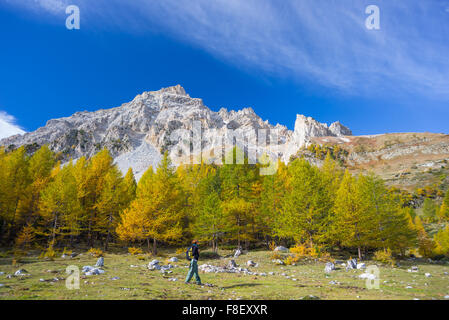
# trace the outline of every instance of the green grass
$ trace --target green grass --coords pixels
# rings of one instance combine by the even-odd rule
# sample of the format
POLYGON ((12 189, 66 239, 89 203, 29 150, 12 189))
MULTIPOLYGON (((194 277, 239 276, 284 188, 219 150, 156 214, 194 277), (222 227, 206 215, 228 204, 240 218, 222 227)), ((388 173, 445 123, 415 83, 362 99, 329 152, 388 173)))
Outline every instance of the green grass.
MULTIPOLYGON (((207 300, 248 299, 252 300, 263 299, 298 299, 311 294, 322 299, 373 299, 377 300, 392 299, 442 299, 449 294, 449 276, 443 273, 449 271, 449 266, 405 261, 400 262, 401 267, 394 268, 380 265, 380 290, 367 290, 364 280, 357 278, 363 272, 359 270, 345 271, 343 267, 327 276, 324 272, 324 263, 316 262, 301 263, 296 266, 276 266, 271 262, 270 251, 253 251, 236 259, 237 264, 245 267, 246 261, 251 259, 259 263, 259 267, 251 269, 256 272, 276 272, 273 276, 253 276, 241 274, 208 274, 200 273, 203 283, 211 283, 213 287, 184 284, 188 262, 180 254, 177 268, 173 269, 173 273, 165 276, 158 271, 150 271, 145 267, 154 257, 148 257, 143 261, 134 256, 126 254, 105 254, 105 274, 94 276, 82 276, 79 290, 70 290, 66 289, 64 280, 53 282, 40 282, 39 279, 51 279, 55 277, 66 277, 65 270, 68 265, 82 266, 95 264, 96 258, 90 256, 85 253, 81 256, 73 259, 63 259, 59 258, 54 261, 43 261, 34 256, 27 256, 20 265, 11 266, 12 257, 1 256, 0 261, 0 271, 5 272, 0 278, 0 299, 55 299, 59 300, 104 299, 180 299, 207 300), (26 269, 32 276, 6 278, 6 274, 12 274, 20 268, 26 269), (419 265, 419 273, 406 272, 411 265, 419 265), (173 277, 179 278, 176 282, 168 281, 173 277), (287 279, 282 273, 298 280, 287 279), (424 273, 430 273, 432 277, 426 278, 424 273), (120 280, 111 280, 112 277, 120 277, 120 280), (47 269, 58 273, 47 273, 47 269), (328 284, 333 280, 339 284, 328 284), (130 268, 131 264, 139 267, 130 268), (412 285, 412 289, 405 288, 412 285)), ((230 258, 200 260, 199 265, 206 263, 221 266, 226 265, 230 258)), ((174 251, 164 251, 157 259, 165 264, 168 257, 175 256, 174 251)), ((220 251, 221 256, 225 256, 232 251, 220 251)), ((367 265, 376 264, 368 261, 367 265)))

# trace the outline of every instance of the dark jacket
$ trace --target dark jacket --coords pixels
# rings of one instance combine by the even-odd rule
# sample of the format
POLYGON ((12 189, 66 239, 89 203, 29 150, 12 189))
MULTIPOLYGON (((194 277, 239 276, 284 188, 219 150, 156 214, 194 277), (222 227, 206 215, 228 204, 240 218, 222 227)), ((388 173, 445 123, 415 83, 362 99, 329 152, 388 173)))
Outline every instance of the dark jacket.
POLYGON ((199 259, 199 249, 197 244, 193 244, 192 247, 192 254, 194 259, 198 261, 199 259))

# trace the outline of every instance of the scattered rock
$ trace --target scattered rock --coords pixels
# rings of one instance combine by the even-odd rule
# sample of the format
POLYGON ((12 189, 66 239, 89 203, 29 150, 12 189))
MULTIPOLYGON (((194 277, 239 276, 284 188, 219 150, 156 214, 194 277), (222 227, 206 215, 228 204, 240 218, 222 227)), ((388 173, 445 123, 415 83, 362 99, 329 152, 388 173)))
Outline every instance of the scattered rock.
POLYGON ((425 273, 425 275, 428 279, 429 278, 432 276, 430 273, 425 273))
POLYGON ((448 299, 449 299, 449 295, 447 295, 443 298, 448 299))
POLYGON ((326 263, 324 271, 326 272, 324 273, 330 273, 335 270, 335 264, 331 262, 327 262, 329 263, 326 263))
POLYGON ((67 258, 67 255, 66 254, 62 254, 61 258, 63 259, 67 258))
POLYGON ((406 289, 413 289, 413 287, 411 286, 407 286, 406 289))
POLYGON ((177 257, 172 257, 168 260, 171 262, 178 262, 179 261, 177 257))
POLYGON ((276 273, 272 272, 267 273, 270 275, 274 275, 276 273))
POLYGON ((101 257, 97 260, 95 267, 104 267, 104 259, 105 258, 101 257))
POLYGON ((0 272, 0 275, 4 275, 4 272, 0 272))
POLYGON ((242 253, 243 252, 239 249, 237 249, 234 254, 234 258, 235 258, 239 257, 242 253))
POLYGON ((229 264, 228 265, 229 268, 237 268, 238 266, 235 261, 236 260, 230 260, 229 264))
POLYGON ((114 277, 110 279, 114 281, 116 280, 120 280, 120 278, 118 277, 114 277))
POLYGON ((258 264, 251 260, 248 260, 247 262, 247 266, 250 267, 257 267, 258 264))
POLYGON ((162 266, 156 265, 160 267, 161 268, 157 270, 159 270, 163 273, 172 273, 172 271, 170 269, 174 268, 174 266, 170 264, 166 265, 164 265, 162 266))
POLYGON ((274 251, 279 252, 289 252, 289 249, 285 247, 281 246, 279 246, 275 248, 274 251))
POLYGON ((0 287, 4 287, 5 285, 4 284, 0 284, 0 287))
POLYGON ((419 270, 418 266, 412 266, 410 270, 412 271, 410 272, 418 272, 419 270))
POLYGON ((353 258, 355 259, 351 259, 347 261, 346 270, 355 269, 357 269, 357 259, 353 258))
POLYGON ((89 266, 85 266, 82 268, 82 272, 87 276, 98 275, 105 273, 105 271, 101 269, 95 267, 89 266))
POLYGON ((366 269, 366 264, 364 263, 358 263, 357 265, 357 269, 362 270, 362 269, 366 269))
POLYGON ((375 274, 369 273, 363 273, 363 274, 359 276, 359 278, 364 279, 374 280, 377 279, 375 274))
POLYGON ((151 270, 161 270, 161 266, 159 264, 160 262, 159 261, 155 259, 156 260, 152 260, 148 265, 148 269, 151 270))
POLYGON ((277 265, 284 265, 285 263, 280 259, 276 259, 271 261, 277 265))
POLYGON ((70 255, 71 258, 75 258, 78 254, 74 252, 70 255))
POLYGON ((49 270, 51 269, 44 271, 47 273, 59 273, 59 271, 55 270, 49 270))
POLYGON ((253 275, 257 274, 257 273, 249 271, 248 269, 244 268, 239 268, 230 266, 222 267, 221 267, 205 264, 199 266, 199 270, 204 272, 207 273, 243 273, 247 275, 253 275))
POLYGON ((24 269, 21 269, 17 270, 14 274, 14 276, 24 276, 31 275, 24 269))
POLYGON ((176 278, 169 278, 168 281, 172 281, 175 282, 179 280, 176 278))

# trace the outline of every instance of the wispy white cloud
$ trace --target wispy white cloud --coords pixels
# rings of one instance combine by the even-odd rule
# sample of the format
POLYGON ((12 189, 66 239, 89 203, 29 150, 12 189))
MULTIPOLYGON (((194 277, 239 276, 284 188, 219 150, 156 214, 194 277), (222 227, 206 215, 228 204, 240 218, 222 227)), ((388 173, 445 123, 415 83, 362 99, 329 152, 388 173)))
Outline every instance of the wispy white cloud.
POLYGON ((16 124, 16 119, 11 115, 3 111, 0 111, 0 139, 2 139, 13 135, 26 133, 25 132, 21 127, 16 124))
MULTIPOLYGON (((446 38, 449 33, 449 21, 447 17, 448 1, 433 0, 421 1, 402 1, 376 0, 381 12, 381 31, 372 31, 365 29, 365 8, 373 1, 361 0, 334 1, 296 0, 165 0, 161 1, 145 0, 79 0, 70 2, 81 6, 85 27, 116 27, 131 32, 141 32, 154 31, 166 33, 182 41, 193 44, 216 56, 240 67, 260 69, 270 73, 303 81, 307 81, 351 93, 376 94, 383 91, 407 94, 411 92, 436 97, 449 98, 449 43, 446 38)), ((67 4, 64 0, 35 0, 41 10, 56 15, 60 7, 67 4)), ((31 1, 27 0, 13 0, 18 5, 31 1)))
POLYGON ((3 0, 7 3, 11 5, 17 6, 37 12, 43 12, 41 11, 47 12, 53 14, 58 14, 64 12, 69 2, 68 0, 3 0))

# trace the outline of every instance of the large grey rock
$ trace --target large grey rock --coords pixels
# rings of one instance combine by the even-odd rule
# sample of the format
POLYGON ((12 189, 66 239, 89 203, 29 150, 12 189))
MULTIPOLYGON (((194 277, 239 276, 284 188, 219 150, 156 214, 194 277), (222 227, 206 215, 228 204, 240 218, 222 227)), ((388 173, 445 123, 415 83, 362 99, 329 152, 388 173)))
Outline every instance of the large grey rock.
POLYGON ((148 265, 151 266, 160 264, 160 261, 156 259, 155 259, 151 261, 150 261, 148 265))
POLYGON ((347 261, 347 264, 346 269, 348 270, 353 269, 357 269, 357 259, 353 258, 355 259, 351 259, 347 261))
POLYGON ((357 269, 362 270, 362 269, 366 269, 366 264, 364 263, 358 263, 357 265, 357 269))
POLYGON ((158 264, 154 264, 156 265, 152 265, 147 268, 150 270, 162 270, 162 267, 158 264))
POLYGON ((328 262, 327 264, 326 262, 325 269, 325 273, 330 273, 335 270, 335 266, 334 263, 330 262, 328 262))
POLYGON ((104 265, 104 258, 102 257, 100 257, 97 261, 95 266, 98 267, 103 267, 104 265))
POLYGON ((99 268, 90 266, 85 266, 82 268, 82 272, 87 276, 98 275, 105 273, 105 271, 99 268))
POLYGON ((239 257, 242 253, 243 252, 239 249, 237 249, 234 254, 234 258, 235 258, 239 257))
POLYGON ((30 275, 27 273, 29 272, 24 269, 21 269, 17 270, 14 274, 14 276, 23 276, 30 275))
POLYGON ((285 247, 281 246, 279 246, 275 248, 274 251, 279 252, 285 252, 285 253, 289 252, 289 249, 285 247))
POLYGON ((148 265, 148 269, 153 270, 161 270, 161 266, 159 264, 160 262, 159 261, 155 259, 156 260, 152 260, 148 265))
POLYGON ((229 268, 237 268, 238 266, 235 261, 236 260, 230 260, 229 264, 228 265, 229 268))
POLYGON ((168 260, 171 262, 178 262, 179 261, 177 257, 172 257, 168 260))

